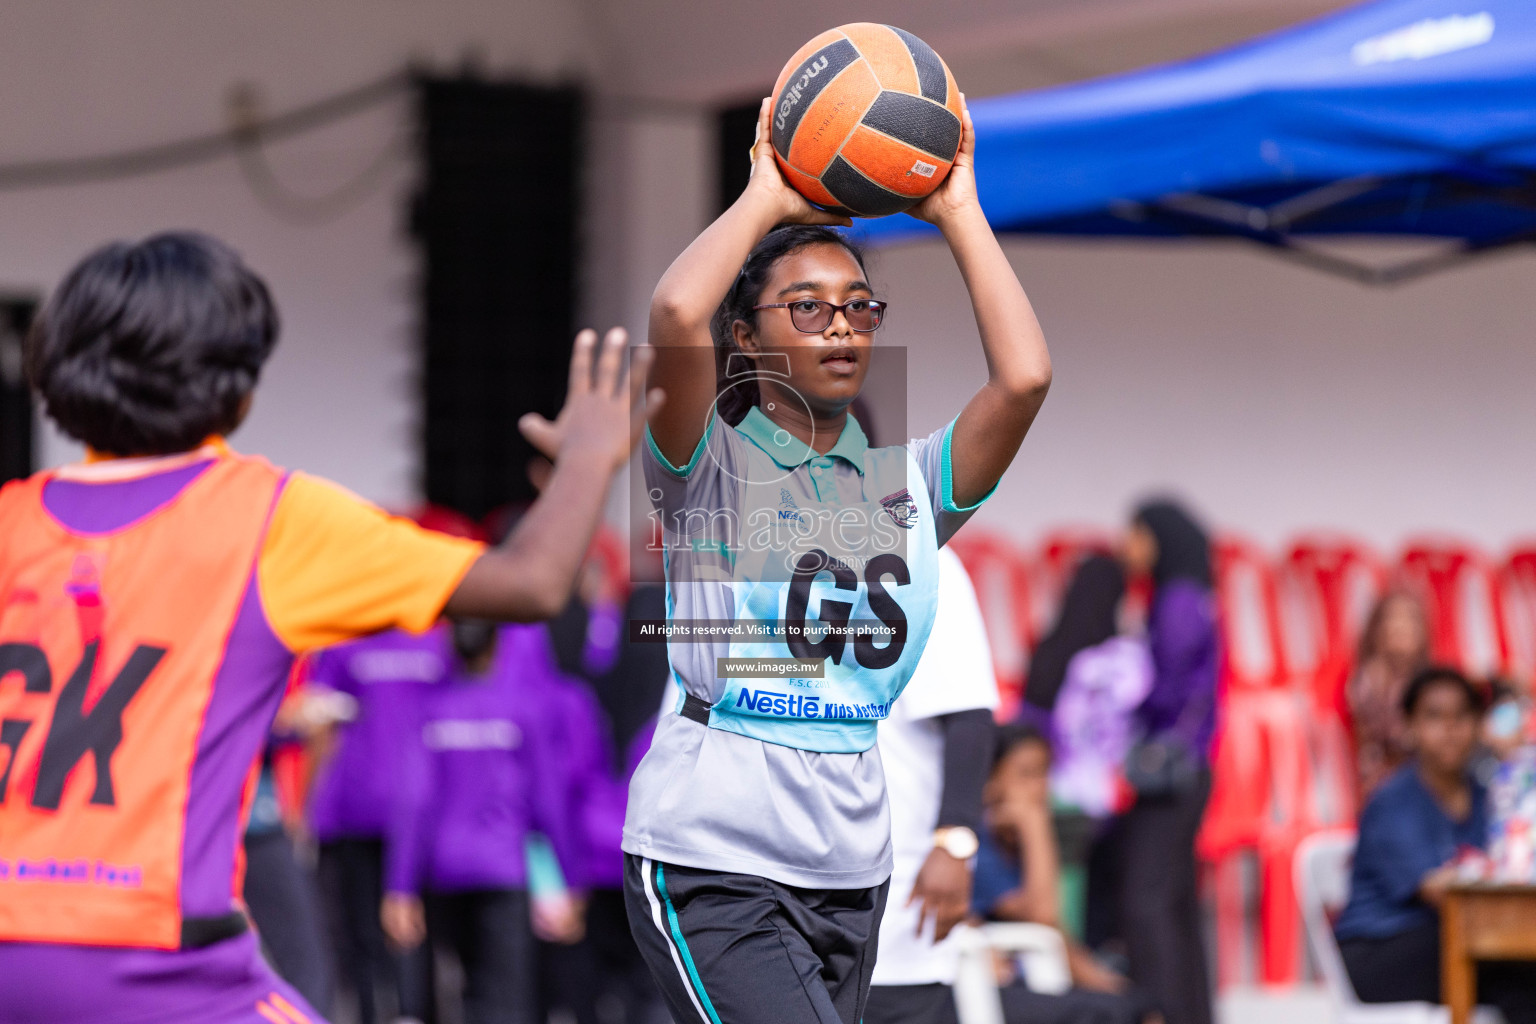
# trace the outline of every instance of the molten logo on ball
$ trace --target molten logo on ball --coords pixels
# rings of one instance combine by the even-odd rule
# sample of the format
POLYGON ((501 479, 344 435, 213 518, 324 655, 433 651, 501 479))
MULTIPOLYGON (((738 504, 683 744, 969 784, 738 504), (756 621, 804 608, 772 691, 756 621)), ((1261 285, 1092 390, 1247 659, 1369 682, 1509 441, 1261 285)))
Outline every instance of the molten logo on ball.
POLYGON ((815 77, 830 64, 827 56, 821 56, 809 64, 804 70, 798 81, 787 90, 787 98, 782 101, 779 108, 779 115, 776 121, 776 127, 783 130, 787 116, 798 103, 804 90, 815 77))

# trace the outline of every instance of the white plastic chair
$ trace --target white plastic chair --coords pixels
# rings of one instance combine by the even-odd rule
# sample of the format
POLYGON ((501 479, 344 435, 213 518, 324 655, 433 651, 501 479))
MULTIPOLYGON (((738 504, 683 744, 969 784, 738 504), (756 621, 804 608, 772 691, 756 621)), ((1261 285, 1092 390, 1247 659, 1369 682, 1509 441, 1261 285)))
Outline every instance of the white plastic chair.
MULTIPOLYGON (((1428 1002, 1362 1003, 1358 998, 1346 971, 1332 927, 1331 915, 1344 907, 1349 895, 1350 871, 1357 836, 1353 830, 1331 830, 1308 837, 1298 845, 1294 863, 1294 881, 1305 929, 1324 982, 1335 1004, 1337 1024, 1450 1024, 1449 1008, 1428 1002)), ((1491 1007, 1478 1007, 1473 1019, 1476 1024, 1502 1024, 1503 1017, 1491 1007)))
POLYGON ((1072 987, 1065 942, 1059 930, 1044 925, 1008 922, 987 924, 980 927, 961 926, 958 938, 960 961, 954 988, 959 1024, 1004 1024, 1003 1009, 992 962, 993 952, 1018 955, 1026 982, 1033 991, 1049 994, 1060 994, 1072 987))

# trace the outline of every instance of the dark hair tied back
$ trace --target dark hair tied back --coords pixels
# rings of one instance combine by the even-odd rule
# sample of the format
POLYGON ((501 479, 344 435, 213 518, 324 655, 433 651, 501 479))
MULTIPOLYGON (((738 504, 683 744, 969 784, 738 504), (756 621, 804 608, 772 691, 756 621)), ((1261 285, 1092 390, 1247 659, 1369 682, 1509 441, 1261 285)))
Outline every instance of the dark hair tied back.
POLYGON ((755 378, 732 384, 732 375, 741 375, 740 357, 732 366, 730 357, 741 354, 733 333, 736 320, 756 324, 756 312, 752 307, 760 302, 763 289, 779 260, 813 245, 828 244, 840 246, 865 270, 864 251, 844 235, 829 227, 817 225, 783 225, 769 232, 752 250, 712 320, 711 331, 715 346, 718 405, 719 415, 730 425, 737 425, 752 406, 759 404, 761 396, 755 378))
POLYGON ((26 369, 50 416, 65 433, 99 451, 115 455, 167 454, 192 449, 211 435, 225 435, 238 426, 244 404, 277 340, 278 317, 266 286, 228 245, 201 233, 177 232, 157 235, 136 243, 114 242, 88 255, 64 278, 37 318, 26 342, 26 369))

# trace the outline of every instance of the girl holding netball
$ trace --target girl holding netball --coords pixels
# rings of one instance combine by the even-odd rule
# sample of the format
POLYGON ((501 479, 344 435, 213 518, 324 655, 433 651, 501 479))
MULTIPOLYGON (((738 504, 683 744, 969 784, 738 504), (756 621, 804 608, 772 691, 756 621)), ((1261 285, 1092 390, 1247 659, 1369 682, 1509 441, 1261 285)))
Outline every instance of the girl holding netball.
MULTIPOLYGON (((679 691, 676 714, 665 715, 633 782, 625 832, 626 890, 633 930, 678 1019, 733 1024, 787 1020, 858 1024, 869 985, 891 860, 883 773, 875 747, 876 727, 916 666, 934 617, 938 550, 995 488, 1041 407, 1052 372, 1036 316, 978 205, 973 171, 974 133, 967 113, 958 156, 945 182, 911 211, 943 233, 969 290, 989 372, 955 420, 909 445, 874 449, 849 410, 865 379, 885 304, 870 288, 858 248, 827 226, 849 222, 810 206, 782 177, 770 145, 770 102, 764 101, 747 190, 673 264, 656 288, 651 311, 652 383, 666 388, 668 405, 650 418, 644 458, 646 482, 666 537, 669 623, 694 630, 668 646, 679 691)), ((962 861, 975 851, 975 836, 944 834, 935 843, 962 861)))

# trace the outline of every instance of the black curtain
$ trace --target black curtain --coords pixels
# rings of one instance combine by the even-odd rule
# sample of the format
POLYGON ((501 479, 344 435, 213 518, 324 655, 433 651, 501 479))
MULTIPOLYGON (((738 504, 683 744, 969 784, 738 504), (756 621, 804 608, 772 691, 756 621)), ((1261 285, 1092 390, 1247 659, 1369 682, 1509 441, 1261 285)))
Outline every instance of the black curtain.
POLYGON ((719 109, 716 116, 717 134, 717 212, 724 212, 741 194, 748 182, 751 168, 750 153, 755 137, 755 131, 761 103, 760 98, 751 102, 719 109))
POLYGON ((33 471, 35 461, 32 399, 23 370, 22 341, 30 325, 37 308, 36 300, 21 298, 0 298, 0 483, 30 475, 33 471))
POLYGON ((415 203, 413 230, 424 257, 420 304, 423 365, 425 492, 429 501, 477 518, 500 506, 532 500, 526 467, 535 453, 516 430, 517 419, 530 410, 553 416, 563 400, 576 308, 583 102, 577 90, 488 82, 469 78, 419 80, 417 101, 423 180, 415 203))

